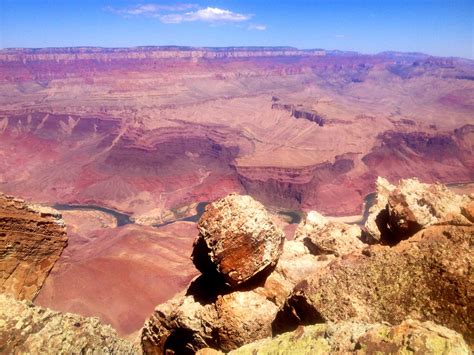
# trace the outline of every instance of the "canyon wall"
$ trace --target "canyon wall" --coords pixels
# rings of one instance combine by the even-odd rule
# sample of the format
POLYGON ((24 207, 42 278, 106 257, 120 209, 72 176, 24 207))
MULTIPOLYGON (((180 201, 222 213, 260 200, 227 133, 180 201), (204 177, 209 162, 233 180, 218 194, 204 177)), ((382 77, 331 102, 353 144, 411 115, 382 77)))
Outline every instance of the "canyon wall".
POLYGON ((1 194, 0 196, 0 291, 14 296, 20 299, 33 300, 40 290, 46 278, 63 251, 67 244, 65 225, 59 212, 51 208, 30 204, 22 200, 1 194))
POLYGON ((194 203, 210 201, 231 192, 246 192, 273 206, 301 210, 316 208, 333 215, 360 214, 364 197, 373 190, 375 176, 381 174, 394 178, 417 176, 427 181, 468 182, 473 179, 473 140, 469 92, 474 89, 474 82, 468 78, 474 71, 473 62, 465 60, 434 58, 422 55, 395 53, 368 55, 347 52, 298 50, 293 48, 221 48, 140 47, 127 49, 80 48, 50 49, 7 49, 0 51, 0 90, 2 94, 0 116, 0 191, 48 204, 63 203, 96 204, 131 214, 133 218, 166 214, 194 203))

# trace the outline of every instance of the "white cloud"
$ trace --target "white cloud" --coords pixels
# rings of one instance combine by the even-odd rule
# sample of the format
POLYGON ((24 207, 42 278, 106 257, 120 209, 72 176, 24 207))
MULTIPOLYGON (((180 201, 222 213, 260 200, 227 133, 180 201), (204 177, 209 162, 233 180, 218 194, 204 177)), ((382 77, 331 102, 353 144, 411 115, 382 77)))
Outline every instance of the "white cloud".
POLYGON ((248 30, 253 30, 264 31, 268 28, 267 27, 266 25, 258 24, 252 24, 247 27, 248 30))
POLYGON ((126 16, 149 16, 154 17, 159 15, 163 12, 178 11, 183 11, 198 8, 198 5, 194 4, 190 4, 182 3, 184 4, 167 5, 153 4, 148 4, 138 5, 134 6, 125 8, 116 8, 109 6, 103 9, 106 11, 126 16))
POLYGON ((173 23, 192 22, 199 21, 213 23, 221 23, 240 22, 249 20, 254 15, 236 13, 229 10, 214 7, 200 8, 198 5, 192 4, 160 5, 156 4, 146 4, 120 9, 108 7, 103 10, 118 14, 127 17, 136 17, 141 16, 157 18, 159 20, 164 23, 173 23), (193 11, 188 10, 197 9, 193 11))

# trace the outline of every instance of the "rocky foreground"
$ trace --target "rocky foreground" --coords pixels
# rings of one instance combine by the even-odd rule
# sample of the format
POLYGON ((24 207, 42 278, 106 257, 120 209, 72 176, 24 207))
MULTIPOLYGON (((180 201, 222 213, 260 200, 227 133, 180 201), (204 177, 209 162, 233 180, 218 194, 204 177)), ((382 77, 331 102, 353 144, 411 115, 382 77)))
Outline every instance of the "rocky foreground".
MULTIPOLYGON (((198 353, 202 355, 223 353, 250 354, 383 353, 469 354, 474 345, 474 280, 472 271, 474 224, 474 197, 457 195, 440 184, 423 184, 415 179, 403 180, 396 187, 380 177, 377 182, 377 198, 364 227, 331 221, 315 211, 308 213, 297 229, 294 240, 288 241, 262 205, 248 196, 230 195, 209 205, 198 224, 199 235, 196 239, 192 256, 194 264, 202 274, 193 280, 188 288, 167 302, 158 306, 145 324, 135 345, 118 338, 113 330, 96 319, 49 311, 5 295, 0 295, 0 352, 55 352, 177 354, 198 353)), ((44 256, 44 250, 37 245, 22 262, 35 264, 35 251, 44 256)), ((16 233, 19 245, 28 234, 16 233)))
POLYGON ((282 253, 272 253, 282 232, 272 225, 270 216, 262 217, 260 205, 247 197, 231 195, 211 205, 199 223, 200 234, 195 243, 194 260, 207 259, 209 267, 196 266, 204 273, 195 280, 186 291, 158 307, 143 328, 141 342, 145 353, 192 353, 206 347, 231 352, 249 343, 258 342, 242 348, 237 353, 271 353, 271 349, 280 348, 282 352, 292 353, 291 343, 308 333, 300 342, 302 353, 337 351, 385 351, 402 352, 405 348, 422 352, 445 353, 469 352, 459 335, 452 344, 453 338, 441 336, 449 345, 438 341, 441 333, 455 334, 445 326, 459 332, 470 345, 474 342, 472 327, 474 279, 472 273, 473 203, 470 197, 456 195, 443 186, 423 184, 415 180, 405 180, 395 186, 379 178, 377 202, 372 209, 365 228, 330 221, 316 212, 310 212, 297 230, 295 240, 284 242, 282 253), (238 284, 228 279, 229 264, 234 273, 245 272, 247 281, 238 284), (332 333, 343 333, 346 338, 332 337, 332 333), (277 336, 288 331, 296 331, 293 335, 277 336), (411 348, 406 341, 412 338, 416 338, 411 348), (222 245, 227 245, 226 254, 222 250, 222 245), (300 327, 321 324, 307 329, 300 327))

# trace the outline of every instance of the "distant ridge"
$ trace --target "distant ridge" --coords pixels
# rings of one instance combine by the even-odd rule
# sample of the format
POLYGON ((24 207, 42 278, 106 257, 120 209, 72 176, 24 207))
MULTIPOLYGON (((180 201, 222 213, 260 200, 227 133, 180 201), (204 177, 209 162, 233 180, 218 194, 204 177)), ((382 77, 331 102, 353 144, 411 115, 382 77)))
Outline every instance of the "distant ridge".
POLYGON ((79 47, 49 48, 14 48, 4 49, 0 51, 0 60, 5 61, 11 61, 24 60, 28 61, 43 60, 53 60, 57 61, 70 60, 72 55, 77 59, 87 60, 92 59, 120 59, 123 57, 137 59, 198 58, 234 58, 257 57, 296 56, 322 56, 326 55, 326 51, 319 49, 308 49, 302 50, 291 47, 193 47, 171 46, 142 46, 144 47, 121 48, 79 47))

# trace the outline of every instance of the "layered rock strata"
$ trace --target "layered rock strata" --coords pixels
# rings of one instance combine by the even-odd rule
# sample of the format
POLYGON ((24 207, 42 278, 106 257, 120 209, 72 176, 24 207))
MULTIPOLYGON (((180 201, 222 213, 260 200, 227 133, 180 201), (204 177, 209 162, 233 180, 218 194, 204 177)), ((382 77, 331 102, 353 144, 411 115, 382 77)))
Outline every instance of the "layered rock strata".
POLYGON ((272 103, 271 109, 284 110, 290 112, 292 116, 297 119, 302 118, 312 122, 316 123, 320 126, 324 126, 326 119, 322 115, 317 112, 313 110, 308 110, 301 107, 298 107, 292 104, 272 103))
POLYGON ((60 256, 67 243, 66 229, 60 213, 52 208, 32 204, 0 193, 0 292, 11 294, 17 298, 31 300, 35 298, 53 266, 60 256))

